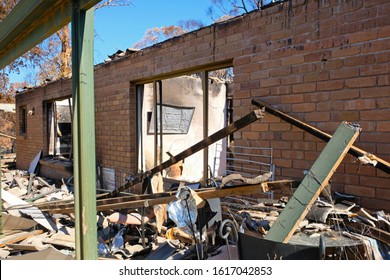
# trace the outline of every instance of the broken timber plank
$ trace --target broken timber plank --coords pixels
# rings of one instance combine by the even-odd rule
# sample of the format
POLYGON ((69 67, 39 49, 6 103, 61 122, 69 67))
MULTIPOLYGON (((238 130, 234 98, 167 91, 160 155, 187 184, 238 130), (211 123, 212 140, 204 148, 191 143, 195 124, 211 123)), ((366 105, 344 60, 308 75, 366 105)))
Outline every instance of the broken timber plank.
POLYGON ((11 172, 8 172, 4 173, 6 179, 6 183, 7 182, 11 183, 12 182, 14 177, 12 173, 11 172))
POLYGON ((37 224, 34 220, 28 219, 26 218, 13 216, 5 213, 2 213, 2 220, 3 230, 27 230, 32 228, 36 226, 37 224))
POLYGON ((35 175, 34 173, 30 173, 30 176, 27 190, 27 194, 30 194, 31 192, 32 185, 35 175))
POLYGON ((1 239, 0 240, 0 248, 5 246, 8 244, 12 244, 26 239, 32 236, 42 234, 43 232, 43 230, 33 230, 35 231, 22 232, 16 233, 5 237, 1 239))
POLYGON ((293 234, 297 226, 306 215, 311 206, 323 189, 328 183, 333 174, 345 156, 348 150, 359 135, 360 127, 343 121, 304 178, 299 186, 290 199, 278 218, 265 237, 265 239, 277 242, 287 243, 293 234))
POLYGON ((67 255, 62 253, 58 250, 54 248, 50 247, 48 248, 40 251, 16 256, 12 256, 7 258, 9 260, 74 260, 75 258, 70 255, 67 255))
POLYGON ((74 249, 76 248, 75 241, 75 236, 66 235, 62 234, 54 234, 53 236, 45 238, 42 242, 45 244, 49 244, 67 248, 74 249))
POLYGON ((226 184, 232 181, 238 180, 243 182, 243 184, 258 184, 263 182, 267 180, 272 176, 272 172, 267 172, 269 173, 265 173, 255 178, 246 178, 244 177, 240 174, 232 174, 228 175, 222 179, 222 184, 221 182, 220 188, 224 187, 226 184))
POLYGON ((40 194, 30 198, 24 200, 27 202, 33 202, 50 194, 57 192, 58 191, 54 188, 55 189, 52 189, 45 193, 40 194))
MULTIPOLYGON (((23 209, 19 209, 19 211, 23 213, 32 217, 36 222, 40 224, 44 227, 49 230, 53 230, 53 231, 57 230, 57 226, 55 224, 51 219, 46 217, 47 216, 36 207, 31 207, 30 207, 23 209)), ((1 189, 1 195, 2 199, 11 205, 28 205, 28 203, 21 199, 4 190, 5 189, 1 189)))
POLYGON ((50 188, 53 186, 51 185, 47 182, 47 181, 42 178, 38 176, 35 178, 40 182, 46 186, 50 188))
MULTIPOLYGON (((260 108, 265 108, 265 111, 299 128, 324 141, 328 142, 332 137, 332 136, 308 124, 294 118, 285 113, 273 108, 269 105, 265 103, 256 100, 252 100, 252 104, 260 108)), ((362 157, 368 156, 372 160, 378 161, 375 167, 389 174, 390 174, 390 163, 381 158, 367 152, 355 146, 351 146, 347 152, 357 158, 362 157)))
MULTIPOLYGON (((7 211, 24 209, 33 206, 37 207, 43 211, 50 211, 55 209, 58 213, 62 213, 58 210, 63 209, 69 211, 71 208, 73 212, 74 203, 73 198, 72 200, 60 201, 53 201, 37 203, 25 205, 16 205, 6 208, 7 211)), ((150 194, 134 195, 129 196, 125 197, 117 197, 97 200, 97 206, 100 206, 108 204, 114 204, 118 203, 125 202, 149 199, 155 199, 175 195, 177 191, 169 191, 171 192, 166 192, 150 194)), ((271 190, 286 189, 290 190, 299 186, 300 181, 286 180, 279 180, 277 181, 270 181, 264 182, 260 184, 261 190, 264 192, 268 192, 271 190)), ((209 189, 199 189, 194 192, 204 191, 209 189)), ((239 187, 243 185, 239 185, 239 187)))
POLYGON ((39 251, 48 248, 49 245, 41 245, 43 246, 28 244, 7 244, 7 247, 12 249, 14 250, 31 251, 39 251))
MULTIPOLYGON (((172 157, 168 160, 148 171, 143 174, 151 176, 161 171, 186 158, 199 151, 220 140, 242 128, 247 126, 252 123, 264 117, 264 112, 261 108, 253 111, 245 116, 213 134, 199 142, 175 156, 172 157)), ((145 175, 141 175, 136 177, 128 183, 116 189, 112 192, 108 194, 108 197, 117 196, 121 192, 142 181, 145 175)))
POLYGON ((14 179, 18 186, 18 187, 22 189, 26 187, 25 186, 21 180, 21 178, 17 176, 15 176, 14 179))
MULTIPOLYGON (((103 211, 113 209, 117 210, 122 209, 132 209, 152 206, 160 204, 166 204, 177 199, 176 192, 169 192, 165 193, 160 193, 148 195, 133 196, 127 197, 113 198, 97 201, 97 211, 103 211)), ((272 188, 273 182, 265 182, 255 185, 245 185, 226 187, 219 189, 212 188, 202 189, 196 192, 201 199, 207 199, 225 197, 235 195, 244 195, 257 194, 265 192, 272 188)), ((74 212, 73 205, 65 204, 66 205, 54 206, 48 206, 40 207, 41 210, 53 213, 70 213, 74 212)), ((287 180, 283 180, 284 183, 290 185, 292 181, 287 180)), ((281 186, 282 184, 279 180, 274 186, 281 186)))

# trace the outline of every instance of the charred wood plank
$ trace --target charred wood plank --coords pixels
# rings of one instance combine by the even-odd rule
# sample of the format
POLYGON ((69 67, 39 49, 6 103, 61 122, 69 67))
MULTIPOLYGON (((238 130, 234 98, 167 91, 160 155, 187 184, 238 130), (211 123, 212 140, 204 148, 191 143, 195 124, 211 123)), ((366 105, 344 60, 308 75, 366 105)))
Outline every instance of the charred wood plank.
POLYGON ((145 176, 149 177, 157 173, 190 156, 216 142, 239 130, 260 119, 264 117, 264 111, 261 109, 257 109, 231 124, 199 142, 175 156, 171 157, 170 159, 148 171, 136 177, 128 183, 116 189, 112 192, 108 194, 108 198, 109 197, 117 196, 121 192, 142 181, 145 176))
MULTIPOLYGON (((110 198, 97 201, 97 210, 100 211, 112 210, 131 209, 146 207, 161 204, 166 204, 177 199, 176 192, 155 193, 157 194, 110 198)), ((266 192, 270 189, 274 189, 273 186, 280 187, 283 185, 291 185, 293 181, 287 180, 271 182, 265 182, 255 185, 243 185, 227 187, 220 189, 210 188, 200 189, 196 191, 200 198, 205 199, 218 198, 237 195, 248 195, 266 192)), ((53 213, 61 213, 65 214, 74 212, 73 202, 72 204, 50 205, 47 204, 38 208, 41 210, 53 213)))
MULTIPOLYGON (((331 135, 324 132, 310 125, 292 117, 285 113, 273 108, 269 105, 263 102, 256 100, 252 100, 252 104, 260 108, 265 108, 265 112, 269 113, 299 128, 324 141, 328 142, 332 137, 331 135)), ((389 174, 390 174, 390 163, 381 158, 378 157, 359 148, 354 146, 351 146, 348 153, 357 158, 362 157, 368 156, 372 160, 378 161, 375 167, 389 174)))
POLYGON ((45 231, 41 230, 33 230, 35 231, 31 231, 25 232, 25 231, 6 236, 4 238, 0 239, 0 248, 1 248, 9 244, 11 244, 22 241, 32 236, 38 235, 43 233, 45 231))

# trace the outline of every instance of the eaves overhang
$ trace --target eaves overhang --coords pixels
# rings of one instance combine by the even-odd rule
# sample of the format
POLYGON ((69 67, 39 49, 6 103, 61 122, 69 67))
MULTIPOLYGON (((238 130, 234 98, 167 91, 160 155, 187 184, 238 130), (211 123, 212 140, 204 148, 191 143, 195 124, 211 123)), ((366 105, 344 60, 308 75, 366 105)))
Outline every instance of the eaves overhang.
MULTIPOLYGON (((0 70, 18 58, 71 21, 71 0, 20 0, 18 3, 5 19, 0 24, 0 70)), ((82 10, 88 10, 102 0, 80 0, 80 6, 82 10)))

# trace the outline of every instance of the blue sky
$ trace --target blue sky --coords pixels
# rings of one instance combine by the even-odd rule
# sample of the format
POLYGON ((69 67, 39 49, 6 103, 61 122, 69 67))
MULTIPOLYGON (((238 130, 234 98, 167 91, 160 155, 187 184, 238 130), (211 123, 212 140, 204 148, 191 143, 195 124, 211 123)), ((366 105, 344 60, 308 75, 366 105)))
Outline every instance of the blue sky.
POLYGON ((131 46, 142 38, 146 30, 153 27, 158 27, 170 25, 178 25, 181 20, 194 19, 200 20, 207 25, 213 22, 207 15, 207 8, 210 4, 210 0, 194 0, 190 1, 176 0, 163 1, 153 0, 132 0, 133 5, 126 7, 112 7, 100 9, 95 12, 95 29, 96 33, 95 44, 95 62, 101 62, 110 54, 114 53, 119 49, 124 50, 131 46))
MULTIPOLYGON (((131 47, 143 37, 146 30, 153 27, 158 27, 172 25, 178 25, 180 21, 184 20, 193 19, 201 20, 206 26, 213 22, 207 14, 207 9, 210 4, 210 0, 194 0, 190 1, 176 0, 163 1, 155 0, 132 0, 132 5, 123 7, 107 7, 100 9, 95 12, 95 64, 102 62, 109 55, 113 54, 119 49, 125 50, 127 48, 131 47)), ((18 75, 13 73, 10 77, 13 82, 23 80, 26 74, 24 70, 18 75)))

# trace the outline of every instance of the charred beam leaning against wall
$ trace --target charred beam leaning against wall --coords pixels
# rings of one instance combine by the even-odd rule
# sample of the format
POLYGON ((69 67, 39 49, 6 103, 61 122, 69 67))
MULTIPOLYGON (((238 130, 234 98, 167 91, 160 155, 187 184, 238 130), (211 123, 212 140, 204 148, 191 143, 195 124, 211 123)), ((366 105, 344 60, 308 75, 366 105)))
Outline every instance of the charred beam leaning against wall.
MULTIPOLYGON (((252 100, 252 104, 260 108, 265 108, 265 111, 303 130, 318 138, 327 142, 331 140, 332 136, 308 124, 294 118, 285 113, 273 108, 269 105, 263 102, 256 100, 252 100)), ((374 166, 390 175, 390 163, 386 161, 355 146, 351 146, 348 153, 357 158, 364 157, 368 157, 372 161, 377 162, 374 166)))
POLYGON ((171 157, 170 159, 148 171, 141 175, 137 176, 131 181, 120 187, 116 189, 112 192, 106 195, 109 197, 117 196, 121 192, 142 181, 145 176, 151 176, 159 172, 184 159, 218 141, 244 127, 264 117, 264 110, 260 109, 257 109, 231 124, 199 142, 175 156, 171 157))

